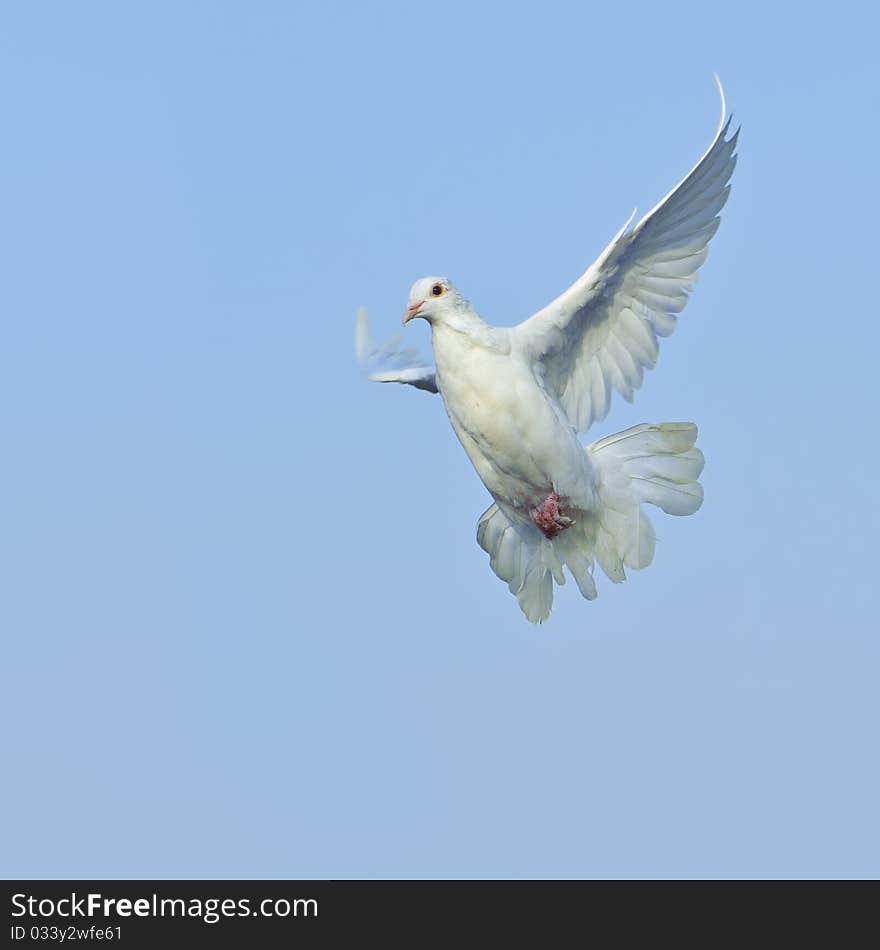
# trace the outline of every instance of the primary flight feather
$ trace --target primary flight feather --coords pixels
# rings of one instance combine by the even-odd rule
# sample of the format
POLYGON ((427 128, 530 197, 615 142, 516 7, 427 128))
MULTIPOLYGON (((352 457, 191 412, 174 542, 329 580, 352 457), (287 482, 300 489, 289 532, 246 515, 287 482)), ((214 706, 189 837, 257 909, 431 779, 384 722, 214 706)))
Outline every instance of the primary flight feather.
POLYGON ((701 506, 703 455, 694 445, 698 429, 691 423, 642 424, 584 447, 577 436, 608 413, 612 389, 629 401, 658 356, 658 338, 671 334, 708 252, 708 244, 718 228, 735 164, 738 131, 730 136, 722 87, 716 76, 721 99, 721 121, 711 145, 687 176, 631 229, 632 216, 591 266, 572 286, 528 320, 510 329, 486 324, 447 278, 426 277, 413 284, 403 322, 422 317, 431 325, 435 367, 421 361, 396 340, 378 348, 372 340, 364 311, 358 315, 356 346, 358 358, 374 381, 405 383, 442 396, 453 429, 494 501, 478 521, 477 540, 489 556, 492 570, 507 583, 529 621, 545 621, 552 607, 554 581, 563 585, 567 567, 585 599, 597 596, 593 573, 596 562, 613 582, 625 580, 625 567, 644 568, 653 560, 655 536, 641 503, 652 504, 673 515, 691 514, 701 506))

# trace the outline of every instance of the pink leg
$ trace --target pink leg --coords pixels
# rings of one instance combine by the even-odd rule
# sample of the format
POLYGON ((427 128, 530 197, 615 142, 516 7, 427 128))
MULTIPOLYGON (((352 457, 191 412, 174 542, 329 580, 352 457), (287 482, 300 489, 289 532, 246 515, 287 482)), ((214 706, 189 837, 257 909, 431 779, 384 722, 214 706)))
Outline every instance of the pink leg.
POLYGON ((530 511, 531 518, 535 524, 549 540, 574 523, 572 519, 562 514, 559 496, 553 491, 544 501, 540 507, 530 511))

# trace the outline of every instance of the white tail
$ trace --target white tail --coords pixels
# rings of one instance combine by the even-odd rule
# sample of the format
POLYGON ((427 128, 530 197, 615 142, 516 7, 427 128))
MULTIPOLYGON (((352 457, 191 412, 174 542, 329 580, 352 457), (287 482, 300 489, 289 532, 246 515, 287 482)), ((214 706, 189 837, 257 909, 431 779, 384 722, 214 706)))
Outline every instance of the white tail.
POLYGON ((565 581, 564 566, 568 568, 586 600, 598 596, 593 578, 594 561, 614 583, 625 581, 625 567, 636 569, 648 566, 654 557, 655 535, 650 521, 640 507, 642 503, 652 504, 673 515, 693 514, 702 504, 703 491, 697 480, 705 462, 701 451, 694 447, 698 428, 692 423, 641 424, 585 447, 595 470, 598 510, 579 513, 574 524, 549 541, 536 527, 511 518, 495 503, 479 519, 476 540, 490 556, 490 566, 515 595, 528 620, 540 623, 548 617, 552 607, 554 579, 560 587, 565 581))

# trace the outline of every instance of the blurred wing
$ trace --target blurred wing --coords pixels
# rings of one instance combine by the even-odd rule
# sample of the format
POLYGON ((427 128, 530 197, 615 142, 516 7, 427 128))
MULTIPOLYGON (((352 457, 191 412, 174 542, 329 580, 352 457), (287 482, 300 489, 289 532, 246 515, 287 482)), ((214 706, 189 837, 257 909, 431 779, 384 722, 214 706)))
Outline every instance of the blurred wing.
POLYGON ((371 328, 365 310, 360 309, 357 316, 355 344, 356 356, 359 364, 370 380, 383 383, 392 382, 407 384, 432 393, 438 393, 434 368, 425 363, 414 350, 402 346, 402 333, 378 347, 372 336, 371 328))
POLYGON ((739 131, 726 139, 731 120, 725 121, 725 103, 721 82, 715 77, 721 96, 721 119, 715 138, 694 169, 630 231, 631 218, 582 277, 553 302, 513 330, 518 346, 528 359, 540 367, 545 384, 557 395, 576 430, 585 431, 608 413, 612 387, 629 401, 641 385, 644 369, 654 368, 658 353, 658 337, 671 335, 676 325, 676 314, 684 308, 700 267, 708 255, 708 244, 721 222, 718 215, 729 195, 729 182, 736 163, 735 148, 739 131))

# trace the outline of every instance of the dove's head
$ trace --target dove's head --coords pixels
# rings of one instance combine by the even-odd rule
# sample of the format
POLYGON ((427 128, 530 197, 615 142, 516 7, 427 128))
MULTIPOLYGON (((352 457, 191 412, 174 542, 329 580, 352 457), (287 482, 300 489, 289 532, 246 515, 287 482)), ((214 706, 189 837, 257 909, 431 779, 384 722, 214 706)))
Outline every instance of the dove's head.
POLYGON ((430 323, 441 320, 444 316, 463 309, 469 309, 468 303, 448 279, 440 277, 426 277, 416 281, 410 289, 407 308, 403 316, 403 324, 416 317, 423 318, 430 323))

